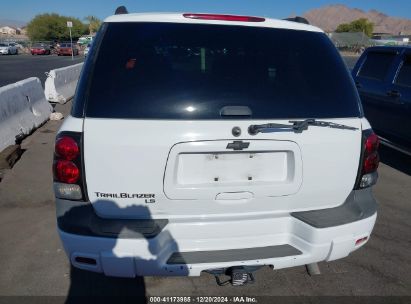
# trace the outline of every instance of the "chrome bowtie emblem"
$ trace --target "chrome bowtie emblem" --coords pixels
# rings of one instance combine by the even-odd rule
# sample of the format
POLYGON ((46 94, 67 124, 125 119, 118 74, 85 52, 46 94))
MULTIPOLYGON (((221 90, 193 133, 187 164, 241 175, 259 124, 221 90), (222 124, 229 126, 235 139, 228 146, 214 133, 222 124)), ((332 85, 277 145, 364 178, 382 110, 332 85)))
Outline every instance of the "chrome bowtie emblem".
POLYGON ((236 151, 245 149, 249 147, 250 143, 249 142, 237 141, 232 142, 234 143, 229 143, 226 148, 227 149, 231 149, 236 150, 236 151))

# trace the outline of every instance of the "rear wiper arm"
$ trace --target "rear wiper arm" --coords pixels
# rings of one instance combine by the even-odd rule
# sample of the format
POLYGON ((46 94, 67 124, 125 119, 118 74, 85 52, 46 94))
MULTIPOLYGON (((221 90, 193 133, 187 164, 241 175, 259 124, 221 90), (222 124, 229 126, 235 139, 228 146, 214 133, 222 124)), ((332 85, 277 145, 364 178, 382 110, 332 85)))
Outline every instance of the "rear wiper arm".
POLYGON ((248 131, 250 135, 255 135, 259 133, 265 133, 278 132, 291 131, 295 133, 301 133, 306 130, 307 130, 309 126, 326 127, 338 129, 351 130, 358 130, 358 128, 336 123, 324 121, 320 121, 313 119, 306 119, 299 121, 289 121, 290 125, 285 124, 269 123, 268 124, 252 125, 249 126, 248 131))

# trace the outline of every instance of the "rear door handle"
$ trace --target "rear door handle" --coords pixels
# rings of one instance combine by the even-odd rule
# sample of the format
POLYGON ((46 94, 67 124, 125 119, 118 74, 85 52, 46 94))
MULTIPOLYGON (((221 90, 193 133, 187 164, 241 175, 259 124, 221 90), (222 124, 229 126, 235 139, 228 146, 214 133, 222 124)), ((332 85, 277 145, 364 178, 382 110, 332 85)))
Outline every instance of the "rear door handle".
POLYGON ((388 96, 396 98, 400 98, 401 97, 401 93, 399 91, 395 90, 391 90, 386 93, 387 95, 388 96))

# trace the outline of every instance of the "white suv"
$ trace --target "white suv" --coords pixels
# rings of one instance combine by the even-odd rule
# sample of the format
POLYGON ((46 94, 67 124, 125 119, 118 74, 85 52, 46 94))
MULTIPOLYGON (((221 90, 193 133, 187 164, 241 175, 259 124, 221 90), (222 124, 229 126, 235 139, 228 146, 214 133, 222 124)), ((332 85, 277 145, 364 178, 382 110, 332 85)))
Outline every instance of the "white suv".
POLYGON ((71 113, 58 132, 55 151, 54 178, 59 234, 73 266, 118 277, 153 276, 198 276, 203 270, 215 274, 229 273, 246 275, 265 265, 277 269, 343 258, 366 243, 376 220, 376 203, 369 187, 376 183, 378 162, 378 140, 364 116, 354 83, 338 52, 326 35, 316 27, 295 22, 243 16, 169 13, 163 14, 122 14, 107 18, 97 36, 82 71, 71 113))

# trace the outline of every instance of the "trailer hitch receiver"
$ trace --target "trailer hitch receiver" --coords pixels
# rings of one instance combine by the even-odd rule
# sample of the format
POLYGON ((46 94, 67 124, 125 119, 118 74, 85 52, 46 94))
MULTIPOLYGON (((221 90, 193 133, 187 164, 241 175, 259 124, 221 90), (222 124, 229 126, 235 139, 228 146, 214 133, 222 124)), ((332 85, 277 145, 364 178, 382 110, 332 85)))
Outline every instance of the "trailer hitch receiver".
POLYGON ((262 266, 232 266, 234 267, 209 270, 205 271, 215 276, 216 281, 219 286, 224 286, 229 284, 233 286, 242 286, 256 282, 253 273, 262 266), (223 275, 230 277, 225 280, 220 280, 223 275))

